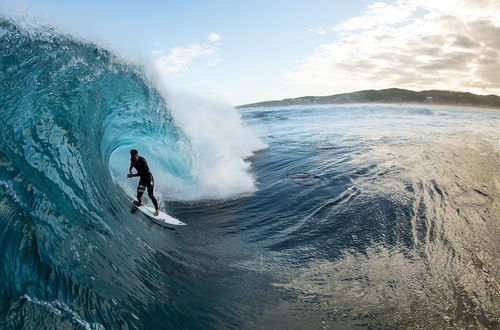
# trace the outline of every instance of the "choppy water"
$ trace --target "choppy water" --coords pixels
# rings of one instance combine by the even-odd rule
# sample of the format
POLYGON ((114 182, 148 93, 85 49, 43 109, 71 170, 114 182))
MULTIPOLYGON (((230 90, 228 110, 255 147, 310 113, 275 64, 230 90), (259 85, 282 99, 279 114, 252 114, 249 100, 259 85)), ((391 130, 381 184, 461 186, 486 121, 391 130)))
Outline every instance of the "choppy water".
POLYGON ((273 326, 312 327, 437 328, 498 327, 500 312, 499 298, 500 198, 500 113, 495 111, 437 108, 421 106, 358 105, 311 108, 248 110, 244 115, 261 133, 270 147, 254 157, 260 185, 257 210, 276 210, 246 227, 251 239, 265 248, 255 268, 263 267, 274 276, 272 285, 286 297, 265 319, 273 326))
POLYGON ((0 328, 134 329, 265 328, 496 328, 500 326, 500 112, 487 110, 371 105, 244 109, 240 115, 234 110, 196 100, 173 102, 144 78, 140 67, 124 63, 99 47, 41 27, 22 27, 3 20, 0 29, 0 109, 3 120, 0 148, 0 328), (129 211, 128 197, 135 185, 122 179, 122 169, 128 170, 127 149, 137 145, 150 162, 163 208, 189 225, 171 231, 129 211))

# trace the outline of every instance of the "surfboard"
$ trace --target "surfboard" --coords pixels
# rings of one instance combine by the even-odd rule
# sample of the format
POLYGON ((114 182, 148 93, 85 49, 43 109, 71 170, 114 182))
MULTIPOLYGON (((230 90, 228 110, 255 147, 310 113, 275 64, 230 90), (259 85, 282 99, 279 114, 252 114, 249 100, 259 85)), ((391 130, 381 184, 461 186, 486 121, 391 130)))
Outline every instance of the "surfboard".
POLYGON ((155 211, 156 210, 151 207, 147 206, 138 206, 133 203, 133 201, 131 201, 132 205, 133 205, 156 223, 160 225, 186 225, 186 224, 176 219, 165 213, 160 211, 160 214, 157 216, 154 215, 155 211))

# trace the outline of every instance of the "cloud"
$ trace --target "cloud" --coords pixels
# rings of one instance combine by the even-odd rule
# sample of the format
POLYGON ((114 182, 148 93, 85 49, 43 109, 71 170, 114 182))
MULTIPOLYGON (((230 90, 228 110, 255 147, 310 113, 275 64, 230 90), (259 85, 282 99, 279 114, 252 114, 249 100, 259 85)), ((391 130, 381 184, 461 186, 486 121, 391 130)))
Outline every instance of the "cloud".
POLYGON ((311 55, 306 58, 296 70, 288 75, 291 83, 307 86, 321 87, 323 91, 340 91, 342 87, 367 88, 403 87, 418 89, 438 88, 443 89, 465 90, 482 93, 500 93, 500 0, 494 0, 411 0, 404 0, 391 3, 377 2, 369 6, 364 14, 342 22, 332 29, 339 35, 336 41, 319 45, 311 55))
POLYGON ((402 22, 410 16, 414 10, 414 5, 410 5, 416 2, 406 3, 396 2, 396 4, 388 4, 381 2, 376 2, 369 6, 365 14, 359 17, 352 18, 340 24, 333 29, 335 31, 363 30, 367 30, 382 24, 394 24, 402 22))
POLYGON ((221 61, 221 59, 219 58, 215 58, 210 60, 206 63, 207 66, 212 67, 218 65, 221 61))
POLYGON ((209 41, 214 42, 221 40, 221 36, 219 34, 215 33, 211 33, 210 35, 209 33, 208 39, 209 41))
POLYGON ((155 56, 163 54, 165 51, 160 49, 158 50, 153 50, 152 49, 151 54, 155 56))
MULTIPOLYGON (((217 56, 218 44, 205 44, 193 44, 186 47, 174 47, 168 55, 162 56, 153 61, 156 67, 161 75, 166 76, 184 71, 191 70, 195 61, 203 58, 207 59, 204 64, 205 67, 212 67, 217 65, 222 61, 217 56)), ((215 43, 223 38, 217 33, 210 33, 207 38, 210 42, 215 43)), ((158 56, 164 54, 165 50, 154 50, 150 53, 154 56, 158 56)))
POLYGON ((160 57, 153 62, 161 75, 166 76, 183 71, 188 70, 191 63, 198 58, 209 58, 208 66, 214 66, 221 61, 216 56, 217 48, 211 45, 202 44, 200 45, 194 44, 186 47, 176 47, 171 50, 170 54, 160 57))
POLYGON ((326 34, 326 31, 324 29, 320 28, 311 28, 310 27, 309 32, 311 32, 315 34, 321 35, 326 34))

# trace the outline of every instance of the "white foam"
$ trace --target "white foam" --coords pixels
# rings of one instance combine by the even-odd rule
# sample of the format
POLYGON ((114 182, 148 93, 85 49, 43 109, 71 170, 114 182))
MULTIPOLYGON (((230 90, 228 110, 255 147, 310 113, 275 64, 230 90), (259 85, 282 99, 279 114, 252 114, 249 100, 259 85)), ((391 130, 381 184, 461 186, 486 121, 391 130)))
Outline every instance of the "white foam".
POLYGON ((90 323, 85 320, 67 305, 63 301, 55 300, 50 302, 38 299, 25 294, 20 298, 23 298, 30 302, 45 308, 50 312, 62 319, 70 317, 69 318, 74 324, 87 330, 101 330, 105 329, 104 326, 98 323, 90 323))
POLYGON ((255 188, 254 179, 249 170, 249 162, 244 159, 252 155, 254 151, 261 149, 266 146, 247 128, 242 125, 240 114, 231 106, 220 102, 205 100, 190 94, 185 93, 172 95, 168 98, 171 111, 176 123, 188 137, 191 143, 193 155, 192 175, 196 184, 196 188, 188 193, 197 198, 225 198, 244 193, 253 192, 255 188))
POLYGON ((207 100, 188 93, 179 93, 166 95, 169 110, 177 127, 179 127, 187 141, 165 142, 161 138, 140 137, 114 151, 110 158, 110 169, 115 180, 129 195, 134 196, 137 184, 137 178, 127 179, 129 160, 129 150, 133 148, 138 149, 140 155, 146 158, 155 179, 155 196, 160 199, 176 200, 224 199, 252 193, 256 190, 254 177, 249 169, 250 164, 247 158, 266 145, 256 137, 251 130, 243 125, 238 111, 233 107, 221 102, 207 100))

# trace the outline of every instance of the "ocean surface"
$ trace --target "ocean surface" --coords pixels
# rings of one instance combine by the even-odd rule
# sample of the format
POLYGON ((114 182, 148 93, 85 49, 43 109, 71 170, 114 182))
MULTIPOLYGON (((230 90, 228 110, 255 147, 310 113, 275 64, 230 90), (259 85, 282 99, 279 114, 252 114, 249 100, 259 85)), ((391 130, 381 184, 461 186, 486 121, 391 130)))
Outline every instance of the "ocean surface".
POLYGON ((238 109, 188 96, 175 96, 157 86, 146 67, 119 58, 102 46, 41 26, 0 19, 0 191, 0 329, 352 329, 461 328, 499 329, 500 323, 500 110, 401 105, 361 105, 238 109), (162 209, 186 223, 184 227, 163 228, 131 210, 129 202, 138 182, 127 178, 130 148, 136 148, 150 163, 162 209))

